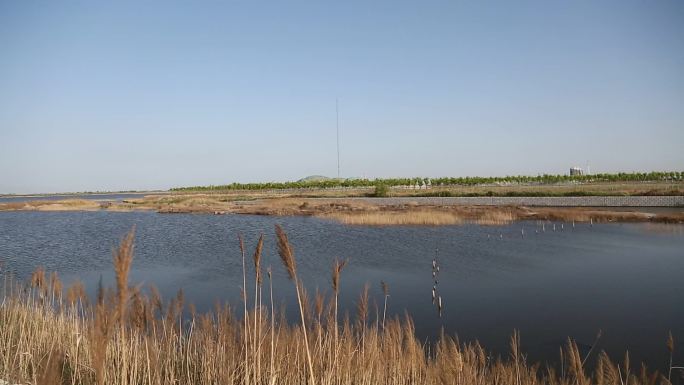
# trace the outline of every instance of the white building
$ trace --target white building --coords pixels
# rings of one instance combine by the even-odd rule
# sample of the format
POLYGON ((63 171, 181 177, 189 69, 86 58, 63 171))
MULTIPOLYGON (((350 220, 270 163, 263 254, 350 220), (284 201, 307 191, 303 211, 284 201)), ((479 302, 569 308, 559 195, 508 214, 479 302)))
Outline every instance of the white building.
POLYGON ((570 169, 570 176, 573 176, 584 175, 582 168, 578 167, 573 167, 571 168, 570 169))

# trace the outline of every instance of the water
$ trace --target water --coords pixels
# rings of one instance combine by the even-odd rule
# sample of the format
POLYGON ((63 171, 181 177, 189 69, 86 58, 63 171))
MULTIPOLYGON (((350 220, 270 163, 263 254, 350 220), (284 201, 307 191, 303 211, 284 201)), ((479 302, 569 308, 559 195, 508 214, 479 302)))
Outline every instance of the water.
POLYGON ((502 355, 508 355, 508 339, 514 328, 521 332, 523 349, 531 360, 558 361, 558 348, 571 336, 587 351, 599 329, 604 332, 597 346, 620 360, 628 348, 632 362, 646 361, 650 367, 662 368, 668 359, 664 340, 671 329, 677 342, 675 361, 682 361, 684 330, 684 226, 641 224, 577 224, 565 223, 563 231, 547 222, 544 234, 537 223, 528 222, 492 227, 472 225, 436 227, 351 227, 320 219, 303 217, 229 216, 95 212, 0 212, 0 261, 18 277, 26 279, 38 264, 60 273, 64 281, 83 280, 92 291, 101 276, 105 285, 113 286, 112 250, 133 224, 137 227, 132 283, 155 284, 168 300, 182 287, 187 302, 193 302, 199 310, 210 310, 216 301, 228 301, 240 308, 239 296, 243 270, 236 234, 244 234, 249 257, 261 231, 266 237, 263 266, 273 265, 276 300, 286 305, 290 318, 297 319, 294 291, 275 251, 274 224, 282 224, 295 250, 299 273, 311 295, 317 287, 330 293, 330 269, 335 256, 351 260, 342 275, 340 305, 353 316, 356 301, 364 283, 370 283, 371 313, 374 317, 374 300, 382 313, 383 299, 379 281, 388 282, 390 294, 387 314, 403 316, 405 309, 414 319, 418 336, 426 341, 434 339, 442 329, 466 342, 477 339, 488 349, 502 355), (438 291, 445 305, 441 319, 431 301, 432 278, 431 261, 436 254, 440 265, 438 291))
POLYGON ((84 194, 72 194, 64 195, 66 194, 44 195, 19 195, 15 196, 11 195, 3 196, 0 195, 0 203, 20 202, 31 201, 51 201, 56 200, 77 199, 100 200, 108 200, 121 201, 127 199, 135 199, 142 198, 146 195, 153 195, 156 193, 102 193, 90 194, 86 193, 84 194))

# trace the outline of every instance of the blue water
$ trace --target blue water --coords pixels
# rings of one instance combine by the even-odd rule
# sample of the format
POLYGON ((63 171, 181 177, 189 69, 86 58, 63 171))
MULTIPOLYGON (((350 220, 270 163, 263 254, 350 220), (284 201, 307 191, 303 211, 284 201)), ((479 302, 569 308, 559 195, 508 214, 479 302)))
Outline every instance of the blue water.
POLYGON ((66 195, 62 194, 50 195, 39 195, 17 196, 7 195, 9 196, 0 196, 0 203, 2 203, 32 201, 47 201, 71 199, 107 200, 121 201, 127 199, 135 199, 144 197, 146 195, 152 195, 155 193, 147 193, 143 194, 137 193, 105 193, 103 194, 70 194, 66 195))
MULTIPOLYGON (((105 285, 113 285, 112 252, 123 235, 135 224, 136 241, 132 283, 155 284, 167 300, 183 287, 186 302, 192 302, 200 311, 211 309, 216 301, 228 301, 240 308, 239 295, 242 284, 242 263, 236 235, 243 233, 250 257, 260 232, 266 235, 263 266, 273 265, 276 301, 285 305, 290 316, 297 316, 293 287, 280 263, 275 244, 274 224, 281 224, 287 232, 295 250, 299 273, 311 295, 317 287, 330 294, 330 268, 335 256, 350 261, 341 278, 341 308, 354 316, 355 302, 365 282, 371 285, 371 313, 374 319, 374 300, 382 310, 381 279, 388 283, 390 292, 388 314, 402 316, 406 310, 413 317, 420 339, 433 340, 442 329, 466 342, 476 339, 497 354, 508 355, 507 340, 514 328, 521 332, 523 349, 531 360, 558 361, 558 348, 569 336, 588 347, 600 329, 603 333, 596 350, 604 349, 615 358, 620 358, 628 348, 632 362, 646 361, 650 366, 662 368, 668 360, 664 341, 670 329, 678 342, 684 339, 684 225, 625 224, 564 224, 556 223, 557 232, 548 221, 543 232, 539 223, 527 222, 491 227, 472 225, 435 227, 351 227, 312 217, 224 216, 181 214, 91 212, 0 212, 0 259, 5 270, 25 279, 38 264, 59 273, 66 282, 81 279, 92 291, 101 276, 105 285), (431 301, 432 278, 431 261, 436 255, 440 266, 437 288, 444 305, 441 319, 431 301)), ((680 342, 675 351, 684 351, 680 342)))

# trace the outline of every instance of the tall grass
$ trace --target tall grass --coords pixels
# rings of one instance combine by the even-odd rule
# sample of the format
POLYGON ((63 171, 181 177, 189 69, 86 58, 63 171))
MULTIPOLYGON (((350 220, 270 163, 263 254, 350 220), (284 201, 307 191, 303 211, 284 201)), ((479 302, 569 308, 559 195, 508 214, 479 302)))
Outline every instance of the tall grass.
MULTIPOLYGON (((133 255, 133 234, 126 235, 115 254, 116 289, 100 288, 96 299, 91 302, 84 295, 83 284, 77 283, 63 291, 57 276, 38 269, 29 283, 7 281, 0 313, 0 379, 23 384, 155 384, 526 384, 578 385, 583 384, 669 384, 670 373, 660 374, 642 368, 639 372, 630 366, 628 356, 620 363, 613 362, 604 352, 582 358, 576 344, 570 339, 562 350, 563 364, 559 371, 528 362, 520 347, 521 336, 516 332, 512 335, 510 356, 502 358, 491 357, 477 342, 464 344, 445 334, 434 344, 423 343, 416 336, 410 316, 385 318, 385 310, 376 312, 373 320, 366 286, 357 302, 358 316, 354 323, 347 317, 338 322, 337 303, 341 274, 346 262, 336 261, 333 266, 331 298, 318 296, 313 311, 296 269, 295 254, 282 228, 275 229, 279 253, 297 292, 301 323, 291 324, 285 321, 284 312, 275 310, 270 267, 266 270, 269 281, 269 306, 261 306, 261 256, 264 241, 261 237, 254 251, 255 297, 250 303, 243 284, 244 316, 236 317, 229 305, 217 305, 214 311, 199 315, 190 307, 188 316, 183 317, 183 293, 165 303, 154 288, 149 296, 127 281, 133 255), (587 359, 595 363, 595 370, 588 372, 587 359)), ((247 268, 244 242, 240 241, 246 283, 247 268)), ((666 344, 671 353, 675 345, 671 336, 666 344)), ((385 300, 389 295, 388 287, 383 285, 385 300)))

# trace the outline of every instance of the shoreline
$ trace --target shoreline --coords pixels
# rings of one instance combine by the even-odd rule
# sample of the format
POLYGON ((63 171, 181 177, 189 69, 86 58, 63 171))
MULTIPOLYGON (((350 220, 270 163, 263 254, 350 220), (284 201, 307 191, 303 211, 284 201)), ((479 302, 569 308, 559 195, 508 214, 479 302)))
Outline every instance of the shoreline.
POLYGON ((521 220, 554 220, 584 222, 631 222, 684 223, 684 196, 592 197, 519 197, 455 198, 415 197, 373 198, 364 197, 348 198, 321 198, 267 197, 262 198, 213 196, 204 194, 178 195, 174 194, 164 195, 153 194, 134 199, 127 199, 120 201, 78 199, 10 202, 0 203, 0 211, 39 211, 43 212, 86 211, 103 211, 118 212, 151 211, 163 214, 201 214, 224 215, 235 214, 285 216, 314 216, 352 225, 447 225, 466 223, 475 223, 488 225, 503 224, 521 220), (596 205, 603 202, 607 205, 596 205))

